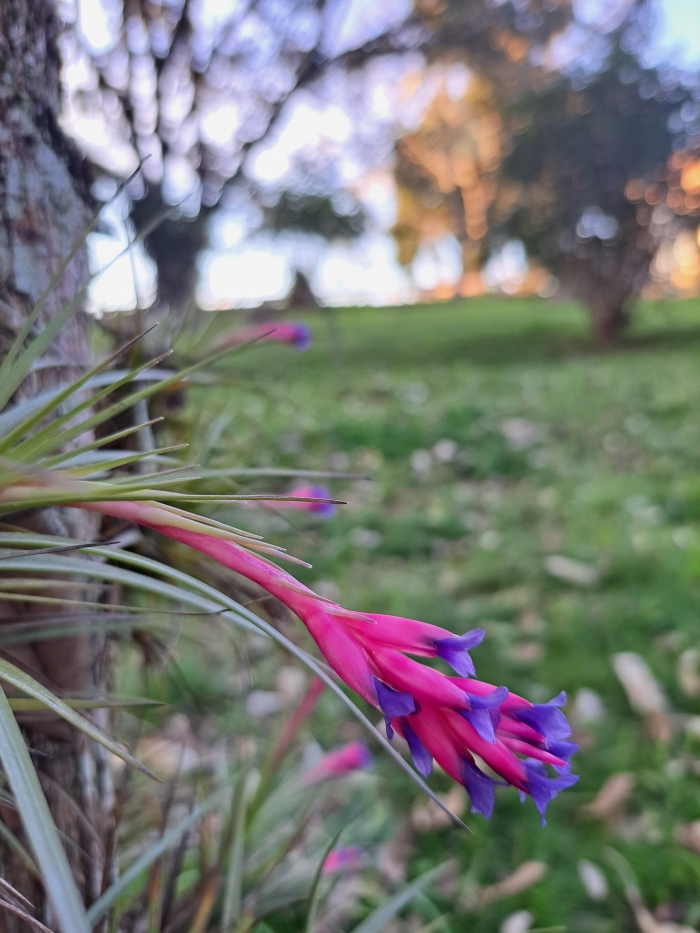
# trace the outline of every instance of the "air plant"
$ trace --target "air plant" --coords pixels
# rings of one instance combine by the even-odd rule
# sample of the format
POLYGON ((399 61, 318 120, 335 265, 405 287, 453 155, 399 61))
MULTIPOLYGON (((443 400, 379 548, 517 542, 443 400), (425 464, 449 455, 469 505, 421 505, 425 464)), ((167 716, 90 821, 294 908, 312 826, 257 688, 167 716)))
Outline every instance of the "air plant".
MULTIPOLYGON (((302 562, 254 534, 185 509, 185 505, 261 501, 285 507, 324 508, 336 504, 323 488, 300 486, 287 495, 203 495, 173 488, 213 472, 175 461, 179 446, 130 450, 128 441, 154 424, 148 417, 100 437, 98 432, 124 412, 142 411, 149 397, 173 387, 229 351, 224 349, 175 373, 157 369, 167 353, 131 369, 114 371, 113 364, 138 338, 76 380, 8 407, 8 403, 56 334, 84 299, 82 291, 35 336, 31 332, 42 307, 39 302, 0 365, 0 515, 9 523, 15 513, 55 506, 78 508, 148 528, 210 558, 266 590, 302 620, 326 662, 315 660, 261 615, 180 568, 127 549, 32 533, 6 523, 0 531, 0 588, 4 599, 42 602, 47 606, 86 605, 86 600, 56 596, 62 579, 111 583, 196 612, 209 613, 237 629, 268 637, 308 667, 365 727, 369 734, 438 806, 446 807, 425 782, 434 758, 450 776, 467 788, 473 809, 489 817, 494 805, 494 787, 500 780, 533 797, 542 815, 554 794, 576 782, 568 763, 575 749, 562 710, 563 694, 549 704, 532 704, 501 687, 479 681, 469 653, 484 637, 480 629, 462 635, 416 620, 352 611, 316 594, 278 566, 277 561, 302 562), (340 684, 383 713, 387 735, 385 739, 340 684), (412 768, 389 741, 395 731, 407 740, 417 771, 412 768), (413 659, 417 657, 447 662, 454 675, 413 659)), ((140 854, 87 911, 82 903, 13 710, 21 699, 0 693, 0 760, 59 924, 64 933, 86 933, 111 912, 114 921, 134 897, 132 885, 148 875, 149 930, 178 929, 175 920, 193 930, 247 931, 263 912, 264 895, 301 836, 294 833, 275 844, 254 836, 265 813, 284 797, 275 770, 290 752, 296 732, 319 692, 316 686, 261 769, 240 766, 228 785, 205 798, 140 854), (207 819, 215 810, 226 811, 216 857, 202 858, 197 897, 172 902, 190 831, 198 825, 205 846, 207 819), (181 846, 165 887, 159 874, 166 851, 181 846)), ((0 683, 21 693, 36 708, 46 708, 151 778, 150 772, 121 744, 79 711, 121 704, 117 698, 60 697, 9 662, 0 660, 0 683)), ((368 765, 367 750, 357 744, 327 757, 320 771, 298 775, 297 793, 314 795, 316 784, 368 765)), ((312 931, 325 866, 346 859, 335 839, 294 897, 309 898, 306 930, 312 931)), ((439 874, 440 869, 424 875, 381 908, 375 925, 361 924, 362 933, 375 929, 439 874)))

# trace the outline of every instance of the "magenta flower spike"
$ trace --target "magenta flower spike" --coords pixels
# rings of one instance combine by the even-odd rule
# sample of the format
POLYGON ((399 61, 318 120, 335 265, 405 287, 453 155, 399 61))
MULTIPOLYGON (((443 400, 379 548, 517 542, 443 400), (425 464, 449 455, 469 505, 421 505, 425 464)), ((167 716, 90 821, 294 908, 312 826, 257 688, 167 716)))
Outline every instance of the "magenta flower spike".
POLYGON ((366 745, 359 741, 355 741, 327 753, 316 766, 312 767, 304 776, 303 783, 308 786, 329 779, 341 777, 354 771, 369 768, 372 763, 372 757, 366 745))
MULTIPOLYGON (((477 680, 469 651, 484 639, 483 629, 475 629, 460 636, 434 625, 393 616, 352 612, 321 597, 265 557, 250 549, 270 547, 212 527, 197 518, 153 502, 77 502, 79 507, 135 521, 195 549, 265 588, 294 612, 305 625, 329 665, 352 690, 383 713, 389 739, 396 730, 407 742, 417 770, 424 776, 430 775, 433 759, 469 792, 473 811, 490 817, 494 804, 496 783, 505 782, 533 798, 544 822, 546 807, 558 792, 575 784, 578 778, 570 773, 570 757, 578 750, 561 707, 567 701, 564 693, 545 704, 533 704, 502 687, 477 680), (449 664, 459 676, 451 676, 407 656, 438 658, 449 664), (482 761, 501 782, 482 771, 477 760, 482 761)), ((312 782, 366 765, 367 750, 359 742, 326 756, 312 782)))
POLYGON ((335 848, 330 851, 323 865, 322 874, 327 875, 334 874, 345 871, 352 871, 361 868, 365 861, 365 854, 362 848, 356 845, 350 845, 352 846, 335 848))
POLYGON ((257 340, 257 342, 279 342, 288 344, 300 351, 306 350, 312 345, 313 337, 310 329, 305 323, 281 321, 282 322, 268 322, 249 327, 241 327, 224 336, 221 341, 221 346, 237 346, 257 340))

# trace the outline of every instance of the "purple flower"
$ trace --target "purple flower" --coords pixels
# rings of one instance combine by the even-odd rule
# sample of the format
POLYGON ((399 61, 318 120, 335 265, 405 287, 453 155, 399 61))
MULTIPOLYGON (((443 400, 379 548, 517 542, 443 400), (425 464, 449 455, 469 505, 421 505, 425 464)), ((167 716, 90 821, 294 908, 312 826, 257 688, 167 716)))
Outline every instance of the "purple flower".
POLYGON ((364 862, 364 852, 362 848, 356 845, 336 848, 330 851, 324 863, 322 871, 323 875, 327 875, 345 871, 349 871, 356 870, 361 867, 364 862))
POLYGON ((468 651, 481 643, 485 636, 485 630, 478 628, 470 631, 461 636, 444 638, 435 641, 437 656, 446 661, 455 671, 459 676, 467 677, 476 675, 475 668, 468 651))

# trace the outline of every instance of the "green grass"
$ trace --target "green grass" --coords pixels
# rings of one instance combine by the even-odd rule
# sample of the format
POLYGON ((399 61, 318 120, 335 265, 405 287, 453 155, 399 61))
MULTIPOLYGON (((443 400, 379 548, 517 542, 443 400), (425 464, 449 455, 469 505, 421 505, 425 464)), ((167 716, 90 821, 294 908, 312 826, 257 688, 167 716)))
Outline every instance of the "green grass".
MULTIPOLYGON (((642 307, 626 346, 605 356, 593 352, 580 310, 533 300, 482 300, 450 305, 387 309, 347 309, 307 316, 317 340, 305 355, 278 346, 249 349, 226 369, 235 381, 224 390, 191 393, 189 413, 196 419, 204 404, 211 419, 220 414, 217 432, 201 428, 200 446, 212 467, 237 464, 359 471, 372 477, 368 482, 333 481, 333 492, 349 502, 327 523, 262 511, 227 513, 234 522, 259 531, 314 564, 298 576, 349 607, 420 618, 458 631, 483 624, 489 637, 473 655, 480 675, 539 702, 565 688, 575 720, 575 698, 582 688, 597 692, 606 710, 601 721, 576 726, 583 748, 574 761, 581 782, 551 804, 548 827, 541 829, 531 800, 521 807, 514 790, 499 791, 493 820, 471 817, 472 835, 443 829, 416 835, 409 871, 415 875, 452 853, 460 860, 457 888, 436 898, 452 932, 490 933, 515 910, 530 910, 534 928, 564 925, 568 931, 628 931, 636 928, 618 879, 605 860, 605 846, 613 846, 629 860, 650 910, 677 901, 690 925, 700 921, 700 857, 675 842, 674 826, 700 819, 700 744, 689 737, 678 715, 672 740, 661 744, 631 707, 610 663, 614 652, 635 651, 646 660, 678 714, 700 715, 700 698, 684 695, 675 676, 679 654, 700 644, 700 303, 690 302, 642 307), (480 912, 468 912, 469 886, 494 884, 527 859, 542 859, 550 868, 545 880, 480 912), (607 825, 585 818, 581 810, 612 774, 630 770, 637 780, 620 819, 607 825), (544 565, 552 553, 596 567, 600 582, 587 588, 551 577, 544 565), (584 857, 605 870, 612 890, 600 903, 589 900, 575 866, 584 857), (530 443, 516 450, 503 433, 509 419, 522 419, 530 443), (437 442, 454 441, 455 457, 440 463, 433 455, 437 442)), ((397 826, 417 800, 416 791, 382 760, 377 765, 394 802, 397 826)), ((412 909, 427 924, 437 913, 427 898, 412 909)), ((445 791, 449 784, 437 777, 434 786, 445 791)))

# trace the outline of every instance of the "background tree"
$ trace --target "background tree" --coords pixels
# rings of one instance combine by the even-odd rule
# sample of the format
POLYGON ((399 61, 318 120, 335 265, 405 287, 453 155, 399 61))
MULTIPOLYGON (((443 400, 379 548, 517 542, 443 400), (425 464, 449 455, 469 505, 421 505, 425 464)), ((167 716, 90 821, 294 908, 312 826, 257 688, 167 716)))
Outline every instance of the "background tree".
POLYGON ((472 76, 462 62, 455 61, 431 72, 441 84, 417 130, 401 136, 397 143, 394 175, 396 180, 398 212, 392 233, 397 243, 399 261, 406 266, 412 262, 422 241, 454 233, 460 245, 465 275, 478 270, 486 259, 489 210, 496 192, 496 174, 502 158, 502 121, 495 104, 493 89, 487 80, 472 76))
POLYGON ((135 226, 142 226, 170 204, 178 209, 147 238, 146 245, 157 266, 160 306, 179 312, 190 302, 196 280, 198 255, 207 243, 207 222, 215 208, 230 201, 230 186, 237 186, 233 201, 242 198, 259 207, 270 228, 276 230, 284 217, 292 229, 307 229, 312 218, 322 222, 316 232, 355 235, 358 219, 335 209, 316 179, 311 184, 302 172, 270 197, 245 170, 246 158, 254 146, 270 135, 293 92, 312 84, 333 69, 405 44, 402 21, 385 23, 379 36, 358 17, 347 24, 345 5, 328 4, 323 0, 289 0, 228 7, 204 3, 161 4, 145 0, 131 0, 117 6, 103 33, 93 36, 76 17, 61 46, 66 66, 65 124, 96 163, 116 178, 123 178, 144 158, 143 179, 131 186, 135 226), (100 124, 101 141, 94 142, 95 123, 100 124))
POLYGON ((503 187, 511 192, 510 204, 495 222, 510 235, 522 239, 530 255, 538 257, 589 310, 595 337, 599 347, 615 343, 628 323, 633 304, 648 280, 651 261, 674 215, 668 206, 668 163, 681 134, 687 131, 679 114, 694 112, 688 93, 674 81, 641 66, 635 56, 623 50, 625 31, 616 32, 614 47, 602 71, 574 84, 564 75, 542 93, 526 95, 513 106, 508 116, 513 127, 510 151, 502 167, 503 187))
MULTIPOLYGON (((489 233, 523 239, 529 254, 541 261, 561 279, 564 289, 583 301, 589 309, 596 342, 605 347, 618 339, 628 320, 633 303, 648 280, 650 265, 659 243, 675 216, 694 211, 686 192, 669 200, 669 159, 698 133, 697 87, 691 76, 643 66, 642 60, 652 21, 651 6, 643 2, 616 5, 587 27, 575 22, 569 4, 504 3, 491 8, 451 2, 421 7, 431 34, 426 46, 435 58, 444 60, 459 50, 481 78, 490 80, 496 109, 503 119, 505 157, 498 169, 498 189, 489 199, 489 233)), ((440 157, 449 121, 442 117, 441 135, 431 139, 433 116, 429 111, 419 132, 398 143, 397 180, 401 189, 430 186, 439 191, 424 166, 440 157), (428 149, 418 173, 406 157, 419 137, 428 149)), ((452 231, 463 244, 464 224, 449 212, 452 231)), ((473 117, 465 112, 462 133, 467 137, 473 117)), ((470 199, 478 206, 484 199, 481 191, 470 199)))

